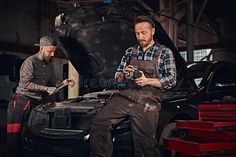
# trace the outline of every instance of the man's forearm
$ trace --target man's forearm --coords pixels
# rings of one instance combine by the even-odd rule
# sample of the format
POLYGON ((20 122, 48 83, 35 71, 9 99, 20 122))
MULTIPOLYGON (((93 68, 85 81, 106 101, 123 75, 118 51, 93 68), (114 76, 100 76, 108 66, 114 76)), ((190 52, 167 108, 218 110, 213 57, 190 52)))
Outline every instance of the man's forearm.
POLYGON ((47 91, 47 88, 49 87, 41 85, 34 83, 30 82, 32 83, 29 83, 29 85, 27 87, 28 90, 38 91, 42 91, 43 92, 47 91))
POLYGON ((28 91, 29 90, 35 91, 46 92, 50 95, 57 93, 59 90, 57 87, 50 87, 37 84, 31 82, 27 87, 28 91))
POLYGON ((146 82, 147 85, 160 88, 161 86, 160 80, 156 78, 147 78, 147 84, 146 82))

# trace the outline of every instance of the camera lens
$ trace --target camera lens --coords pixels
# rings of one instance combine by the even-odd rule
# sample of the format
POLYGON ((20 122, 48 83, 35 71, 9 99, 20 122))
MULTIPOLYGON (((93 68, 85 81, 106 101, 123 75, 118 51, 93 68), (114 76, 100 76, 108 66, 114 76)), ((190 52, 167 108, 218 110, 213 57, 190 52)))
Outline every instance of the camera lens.
POLYGON ((126 79, 133 79, 134 73, 134 71, 130 71, 128 75, 127 74, 126 79))
POLYGON ((136 79, 136 78, 140 78, 142 75, 142 73, 138 70, 134 70, 133 78, 136 79))
POLYGON ((133 70, 135 71, 131 71, 130 70, 129 75, 126 76, 126 79, 134 79, 139 78, 143 75, 142 74, 139 70, 133 70))

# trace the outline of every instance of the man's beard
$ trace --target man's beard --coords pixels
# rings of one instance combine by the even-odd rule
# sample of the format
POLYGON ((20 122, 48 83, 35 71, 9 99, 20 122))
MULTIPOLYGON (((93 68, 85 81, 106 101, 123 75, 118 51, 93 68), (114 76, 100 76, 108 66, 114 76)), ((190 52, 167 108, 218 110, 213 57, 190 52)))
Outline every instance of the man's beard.
POLYGON ((145 48, 146 47, 151 43, 152 39, 147 39, 149 40, 139 40, 139 43, 142 48, 145 48))
POLYGON ((141 46, 143 48, 149 45, 148 44, 146 41, 139 41, 139 43, 141 46))
POLYGON ((52 61, 53 57, 49 58, 44 58, 43 60, 47 63, 53 62, 52 61))

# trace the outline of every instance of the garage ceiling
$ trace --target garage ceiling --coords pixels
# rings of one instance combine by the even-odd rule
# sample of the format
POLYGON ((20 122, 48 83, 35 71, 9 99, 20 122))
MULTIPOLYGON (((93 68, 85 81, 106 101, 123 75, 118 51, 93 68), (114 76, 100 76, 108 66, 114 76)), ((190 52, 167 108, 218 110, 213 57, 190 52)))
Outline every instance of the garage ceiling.
MULTIPOLYGON (((93 3, 101 3, 101 0, 20 0, 22 1, 14 0, 0 0, 0 47, 2 51, 18 51, 25 53, 34 51, 34 47, 31 46, 37 42, 40 36, 47 34, 52 34, 54 27, 54 19, 56 15, 77 6, 85 5, 93 3)), ((193 24, 195 24, 196 29, 194 35, 194 44, 196 48, 210 47, 235 49, 236 35, 236 12, 233 10, 236 8, 236 4, 235 0, 193 0, 193 24)), ((145 3, 155 13, 159 16, 163 16, 165 18, 176 21, 178 28, 178 41, 177 45, 179 49, 186 49, 187 36, 186 31, 186 26, 188 25, 186 8, 187 0, 168 0, 170 1, 162 0, 137 0, 140 3, 145 3), (174 5, 176 12, 182 12, 181 16, 178 17, 167 15, 161 10, 159 4, 162 3, 174 3, 174 5)), ((137 1, 135 0, 123 0, 124 2, 131 3, 137 1)))

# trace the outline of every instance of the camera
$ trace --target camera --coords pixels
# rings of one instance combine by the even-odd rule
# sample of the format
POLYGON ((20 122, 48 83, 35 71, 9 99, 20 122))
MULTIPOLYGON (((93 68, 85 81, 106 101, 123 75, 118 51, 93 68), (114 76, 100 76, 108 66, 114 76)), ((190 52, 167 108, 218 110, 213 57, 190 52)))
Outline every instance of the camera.
POLYGON ((135 69, 135 70, 129 72, 129 73, 126 77, 126 79, 134 79, 139 78, 143 75, 142 74, 139 70, 135 69))

